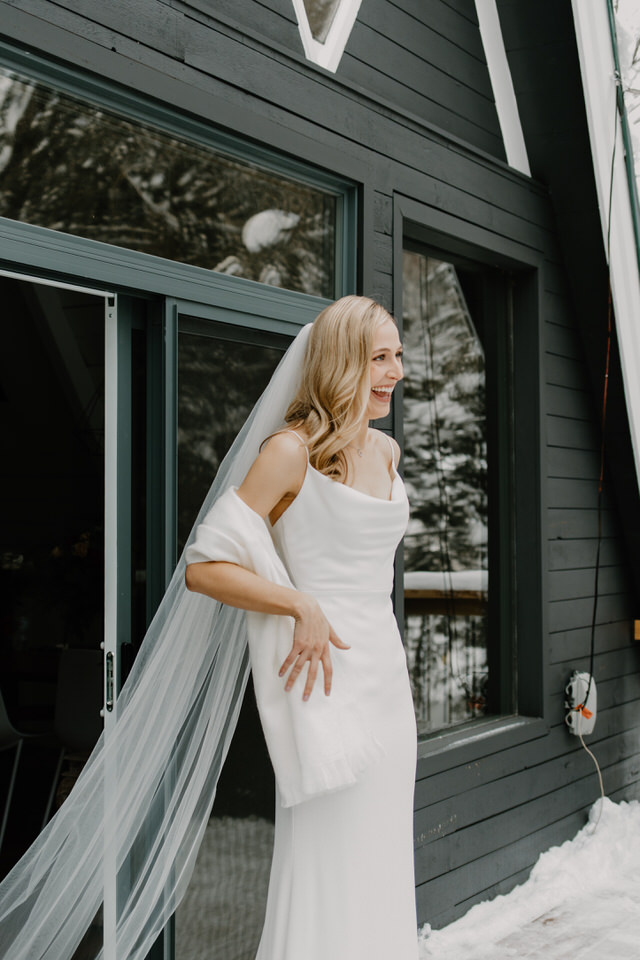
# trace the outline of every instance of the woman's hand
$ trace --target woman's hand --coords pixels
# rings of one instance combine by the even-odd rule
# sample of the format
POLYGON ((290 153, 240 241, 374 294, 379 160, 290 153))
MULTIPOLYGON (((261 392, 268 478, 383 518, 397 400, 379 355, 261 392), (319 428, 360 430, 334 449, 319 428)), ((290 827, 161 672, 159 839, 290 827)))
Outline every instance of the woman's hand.
POLYGON ((292 649, 280 668, 279 676, 284 676, 287 671, 292 668, 285 686, 285 691, 290 691, 306 663, 310 664, 303 693, 303 700, 308 700, 314 686, 319 664, 322 664, 324 676, 324 690, 326 695, 330 694, 332 681, 332 667, 330 653, 330 643, 339 649, 348 650, 349 646, 343 643, 332 629, 315 598, 300 593, 300 609, 295 618, 294 636, 292 649))

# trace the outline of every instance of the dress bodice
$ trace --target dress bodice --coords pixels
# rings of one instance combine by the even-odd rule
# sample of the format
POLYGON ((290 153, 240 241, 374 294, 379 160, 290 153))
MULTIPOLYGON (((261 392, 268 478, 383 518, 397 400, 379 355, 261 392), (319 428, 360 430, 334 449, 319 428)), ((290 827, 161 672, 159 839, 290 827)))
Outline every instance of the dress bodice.
POLYGON ((396 471, 393 478, 390 499, 385 500, 369 495, 331 479, 308 464, 303 484, 296 498, 272 527, 272 537, 291 578, 298 589, 314 594, 326 591, 384 592, 388 597, 393 587, 393 562, 396 549, 407 525, 409 508, 403 482, 396 471))

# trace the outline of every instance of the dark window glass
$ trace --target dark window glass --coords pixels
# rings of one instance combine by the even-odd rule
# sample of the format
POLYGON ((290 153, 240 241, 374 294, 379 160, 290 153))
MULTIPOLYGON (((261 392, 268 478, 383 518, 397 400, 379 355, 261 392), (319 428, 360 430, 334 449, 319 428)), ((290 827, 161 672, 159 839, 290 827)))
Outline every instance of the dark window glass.
POLYGON ((488 678, 487 635, 488 589, 488 524, 487 457, 484 350, 468 308, 456 269, 452 264, 407 251, 404 255, 403 290, 403 334, 405 353, 404 407, 405 475, 412 511, 404 548, 405 588, 405 637, 419 730, 422 734, 485 714, 488 678))
POLYGON ((182 140, 139 122, 135 122, 4 70, 0 72, 0 216, 13 219, 313 295, 332 298, 336 295, 336 249, 337 195, 220 154, 215 149, 182 140))
MULTIPOLYGON (((193 875, 176 915, 175 955, 178 960, 199 956, 254 958, 263 924, 273 839, 274 782, 258 718, 253 690, 250 682, 241 710, 239 720, 217 790, 216 799, 193 875)), ((289 341, 284 337, 248 331, 244 333, 225 326, 183 316, 180 321, 178 347, 178 537, 180 550, 222 459, 266 384, 289 341)))
MULTIPOLYGON (((29 735, 22 745, 1 854, 0 877, 36 837, 46 816, 52 815, 69 793, 101 730, 104 621, 104 464, 105 414, 104 299, 81 292, 0 276, 3 317, 0 352, 0 415, 3 443, 0 483, 2 514, 0 525, 0 690, 12 726, 29 735)), ((7 787, 19 742, 8 740, 0 757, 0 782, 7 787)))
MULTIPOLYGON (((178 343, 178 550, 181 551, 205 496, 223 458, 267 384, 289 341, 284 337, 270 335, 267 344, 211 336, 211 332, 222 327, 199 319, 181 318, 178 343), (276 346, 281 340, 281 349, 276 346)), ((248 334, 259 340, 260 333, 248 334)))
POLYGON ((326 39, 340 4, 340 0, 303 0, 312 36, 319 42, 324 43, 326 39))

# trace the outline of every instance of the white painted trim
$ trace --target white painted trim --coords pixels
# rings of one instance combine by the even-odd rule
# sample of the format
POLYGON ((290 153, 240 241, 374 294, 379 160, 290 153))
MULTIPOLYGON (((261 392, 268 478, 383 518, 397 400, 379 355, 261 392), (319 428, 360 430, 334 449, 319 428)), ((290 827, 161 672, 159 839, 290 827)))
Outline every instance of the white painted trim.
MULTIPOLYGON (((640 319, 640 275, 632 212, 632 204, 626 170, 621 120, 617 111, 615 68, 607 5, 603 0, 572 0, 573 12, 585 99, 604 245, 607 250, 607 236, 610 226, 610 246, 609 267, 627 408, 637 476, 640 480, 640 319), (611 202, 611 212, 609 216, 614 136, 616 144, 611 202)), ((603 303, 603 324, 606 307, 603 303)))
POLYGON ((311 32, 303 0, 293 0, 293 4, 306 58, 331 72, 335 73, 353 28, 362 0, 341 0, 325 42, 321 43, 314 38, 311 32))
MULTIPOLYGON (((111 711, 106 710, 106 658, 109 653, 113 656, 114 671, 117 671, 118 655, 117 628, 118 594, 117 550, 118 486, 118 345, 117 304, 115 297, 105 301, 105 497, 104 510, 105 534, 104 635, 105 677, 103 713, 105 744, 113 737, 118 706, 111 711)), ((116 932, 117 922, 117 865, 115 861, 115 822, 118 815, 114 785, 117 781, 116 758, 112 749, 105 751, 104 792, 104 809, 103 912, 103 960, 117 960, 116 932)))
POLYGON ((35 283, 46 286, 74 291, 102 297, 106 299, 114 295, 113 293, 105 290, 98 290, 88 287, 55 280, 48 279, 34 275, 0 269, 0 276, 21 281, 35 283))
POLYGON ((495 0, 475 0, 482 42, 486 58, 508 164, 525 175, 531 176, 530 168, 512 79, 503 39, 499 17, 495 0))

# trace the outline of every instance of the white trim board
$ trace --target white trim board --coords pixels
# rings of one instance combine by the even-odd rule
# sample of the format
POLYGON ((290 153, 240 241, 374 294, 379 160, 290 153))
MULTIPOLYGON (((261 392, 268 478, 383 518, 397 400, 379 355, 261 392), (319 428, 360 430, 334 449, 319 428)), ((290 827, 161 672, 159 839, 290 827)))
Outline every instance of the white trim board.
POLYGON ((499 17, 495 0, 475 0, 482 42, 485 54, 508 165, 526 175, 531 176, 530 168, 512 79, 503 39, 499 17))
POLYGON ((632 203, 627 176, 621 119, 617 110, 615 67, 607 4, 601 0, 572 0, 573 13, 585 101, 605 252, 610 231, 609 268, 625 393, 637 478, 640 482, 640 357, 640 275, 632 212, 632 203), (615 141, 615 159, 612 168, 615 141))
POLYGON ((325 42, 320 42, 314 38, 312 34, 303 0, 293 0, 293 4, 306 58, 333 73, 336 71, 356 20, 362 0, 341 0, 330 28, 325 42))

